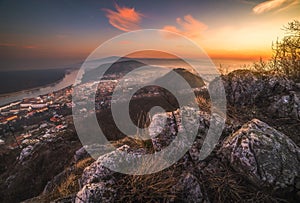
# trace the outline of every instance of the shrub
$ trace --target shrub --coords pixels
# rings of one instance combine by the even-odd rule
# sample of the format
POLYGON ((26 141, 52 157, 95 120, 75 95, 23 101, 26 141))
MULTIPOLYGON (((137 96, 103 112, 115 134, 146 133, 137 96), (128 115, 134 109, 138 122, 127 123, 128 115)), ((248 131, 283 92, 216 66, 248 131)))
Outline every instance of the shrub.
POLYGON ((271 60, 266 62, 260 59, 260 61, 253 64, 253 70, 260 72, 265 72, 279 74, 283 74, 289 78, 299 82, 300 80, 300 22, 296 20, 288 23, 288 25, 283 27, 284 32, 285 30, 285 35, 281 40, 277 39, 275 43, 272 43, 272 47, 273 53, 271 60))
POLYGON ((273 69, 277 72, 282 73, 293 79, 300 80, 300 22, 296 20, 292 21, 294 22, 287 23, 289 24, 283 28, 285 31, 285 35, 282 40, 278 40, 272 45, 273 50, 273 54, 272 61, 273 69))

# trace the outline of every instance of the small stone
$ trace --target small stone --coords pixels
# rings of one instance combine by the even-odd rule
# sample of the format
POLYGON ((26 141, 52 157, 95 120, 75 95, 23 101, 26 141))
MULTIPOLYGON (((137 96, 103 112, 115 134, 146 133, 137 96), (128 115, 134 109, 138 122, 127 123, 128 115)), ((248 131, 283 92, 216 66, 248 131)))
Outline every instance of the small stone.
MULTIPOLYGON (((192 174, 191 173, 187 173, 182 175, 179 181, 175 187, 178 190, 182 190, 180 192, 182 195, 184 199, 183 201, 192 203, 193 202, 203 202, 204 199, 199 182, 196 177, 192 174)), ((176 191, 178 192, 180 191, 176 191)))

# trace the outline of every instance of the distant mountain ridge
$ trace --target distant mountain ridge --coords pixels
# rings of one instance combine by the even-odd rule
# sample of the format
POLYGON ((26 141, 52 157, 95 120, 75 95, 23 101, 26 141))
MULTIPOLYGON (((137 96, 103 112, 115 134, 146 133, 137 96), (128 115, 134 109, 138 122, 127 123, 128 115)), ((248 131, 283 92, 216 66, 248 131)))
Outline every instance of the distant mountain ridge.
MULTIPOLYGON (((134 59, 126 58, 121 58, 116 62, 112 63, 108 63, 100 65, 99 67, 91 70, 89 70, 85 73, 83 82, 93 81, 97 81, 98 78, 103 69, 107 69, 108 70, 104 73, 107 74, 117 74, 121 73, 125 75, 126 74, 134 70, 143 66, 147 66, 147 64, 141 62, 134 59)), ((189 85, 193 88, 199 87, 203 87, 205 84, 203 80, 198 76, 185 69, 181 68, 177 68, 172 70, 174 71, 186 80, 189 85)), ((183 86, 173 81, 173 77, 171 72, 170 72, 155 81, 159 82, 163 82, 174 83, 174 85, 178 85, 178 88, 181 88, 183 86)))
POLYGON ((102 73, 103 69, 107 69, 107 71, 103 74, 116 74, 121 73, 125 74, 135 69, 147 65, 145 64, 135 60, 127 60, 122 58, 118 61, 113 63, 109 63, 103 64, 96 68, 88 71, 84 73, 83 82, 93 81, 97 81, 99 76, 102 73))
MULTIPOLYGON (((190 86, 191 88, 195 88, 202 87, 205 85, 204 81, 198 76, 192 73, 185 69, 181 68, 176 68, 178 69, 173 69, 173 71, 180 75, 190 86)), ((164 76, 156 80, 157 83, 169 83, 169 85, 176 85, 174 86, 178 89, 181 89, 183 84, 179 83, 176 81, 174 81, 173 74, 170 72, 164 76)))

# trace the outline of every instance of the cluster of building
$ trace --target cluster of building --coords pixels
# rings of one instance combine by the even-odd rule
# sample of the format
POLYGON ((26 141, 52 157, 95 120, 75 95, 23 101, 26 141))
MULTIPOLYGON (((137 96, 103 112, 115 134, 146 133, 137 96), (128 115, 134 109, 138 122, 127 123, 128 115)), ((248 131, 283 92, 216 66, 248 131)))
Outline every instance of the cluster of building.
POLYGON ((47 112, 47 111, 59 108, 64 105, 70 106, 71 107, 72 106, 71 99, 72 89, 70 86, 59 91, 40 96, 33 98, 26 98, 20 101, 14 102, 1 107, 0 108, 0 126, 3 125, 19 120, 23 118, 27 118, 31 117, 37 113, 47 112))
POLYGON ((105 80, 101 80, 100 82, 93 82, 85 83, 80 85, 75 88, 76 93, 76 102, 72 105, 77 105, 82 106, 84 111, 84 106, 85 106, 90 102, 95 101, 95 107, 97 110, 107 108, 109 108, 112 96, 112 94, 118 82, 117 80, 113 79, 109 79, 105 80))
POLYGON ((0 107, 0 138, 3 142, 10 140, 8 144, 9 146, 16 147, 19 145, 27 144, 51 137, 56 133, 61 131, 67 128, 67 124, 65 117, 68 111, 71 112, 72 103, 71 99, 72 87, 68 87, 61 90, 33 98, 28 98, 15 102, 0 107), (11 135, 14 134, 14 139, 11 143, 11 135))
POLYGON ((20 133, 16 133, 15 138, 15 142, 10 143, 9 146, 14 147, 23 146, 21 147, 32 145, 42 141, 49 140, 50 140, 56 137, 58 133, 60 133, 66 130, 69 124, 67 120, 64 116, 58 114, 54 114, 49 120, 44 120, 40 123, 35 124, 28 126, 24 126, 24 130, 20 133), (57 119, 52 119, 55 118, 57 119))

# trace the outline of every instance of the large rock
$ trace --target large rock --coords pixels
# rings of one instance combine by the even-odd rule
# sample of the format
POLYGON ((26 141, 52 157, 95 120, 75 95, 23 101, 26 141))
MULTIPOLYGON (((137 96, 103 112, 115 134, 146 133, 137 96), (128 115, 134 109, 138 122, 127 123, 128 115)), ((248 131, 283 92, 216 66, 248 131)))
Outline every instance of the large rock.
POLYGON ((230 163, 234 170, 243 174, 253 183, 259 187, 270 187, 275 189, 282 188, 287 188, 294 185, 294 181, 300 174, 300 149, 292 140, 285 135, 272 128, 263 122, 256 119, 254 119, 247 123, 239 130, 225 140, 219 152, 221 156, 226 158, 230 163))
MULTIPOLYGON (((158 113, 153 116, 151 122, 149 126, 149 134, 155 151, 160 151, 169 145, 177 136, 179 132, 181 135, 190 135, 189 139, 190 138, 196 137, 197 133, 197 127, 199 128, 200 123, 199 121, 201 112, 195 108, 185 106, 177 110, 172 113, 168 112, 169 113, 158 113)), ((179 148, 184 146, 188 144, 195 139, 188 140, 188 136, 183 136, 178 139, 177 147, 179 148)))
POLYGON ((75 201, 77 203, 81 203, 92 202, 90 203, 97 202, 108 203, 116 201, 115 200, 116 192, 113 188, 112 186, 115 182, 112 180, 108 180, 110 181, 102 181, 95 183, 88 184, 86 185, 77 193, 75 201))
MULTIPOLYGON (((185 107, 180 110, 175 111, 173 114, 169 113, 168 114, 162 113, 155 114, 152 118, 151 123, 149 127, 149 134, 151 138, 153 146, 155 151, 160 151, 169 146, 172 141, 177 137, 177 132, 184 136, 178 140, 176 151, 181 147, 190 143, 191 144, 188 150, 194 162, 199 162, 205 155, 204 151, 201 152, 202 147, 205 147, 208 152, 215 147, 218 142, 219 135, 222 133, 221 129, 222 129, 225 118, 215 113, 211 115, 208 113, 195 108, 185 107), (207 137, 208 131, 211 125, 216 127, 214 129, 210 129, 212 133, 209 135, 215 135, 218 137, 207 137), (189 139, 184 135, 195 135, 189 139)), ((237 128, 238 122, 233 125, 228 122, 224 126, 224 134, 227 134, 233 130, 237 128)))
POLYGON ((120 163, 124 162, 123 164, 127 163, 128 159, 136 157, 135 156, 135 154, 129 154, 130 147, 126 145, 125 145, 117 149, 116 150, 101 156, 94 162, 89 166, 85 168, 80 182, 82 186, 86 185, 87 184, 94 183, 102 180, 111 178, 115 171, 108 168, 106 166, 110 165, 110 168, 115 169, 113 168, 118 169, 120 163))
MULTIPOLYGON (((76 195, 76 203, 91 202, 111 202, 115 199, 112 199, 115 192, 110 186, 115 182, 114 176, 112 176, 115 172, 104 166, 103 162, 108 162, 113 160, 108 157, 114 155, 113 151, 107 155, 100 156, 99 159, 94 162, 89 166, 85 168, 80 181, 80 184, 82 188, 76 195), (108 192, 112 190, 112 193, 108 192)), ((127 149, 127 146, 124 146, 125 150, 127 149)))
POLYGON ((141 149, 140 150, 132 151, 128 145, 124 145, 109 153, 105 154, 101 156, 94 162, 89 166, 85 168, 80 181, 82 188, 77 194, 76 202, 109 202, 113 201, 113 194, 115 194, 114 190, 111 186, 115 181, 114 173, 124 166, 124 171, 127 163, 132 163, 135 158, 145 153, 145 151, 141 149), (110 169, 105 166, 110 166, 110 169))

